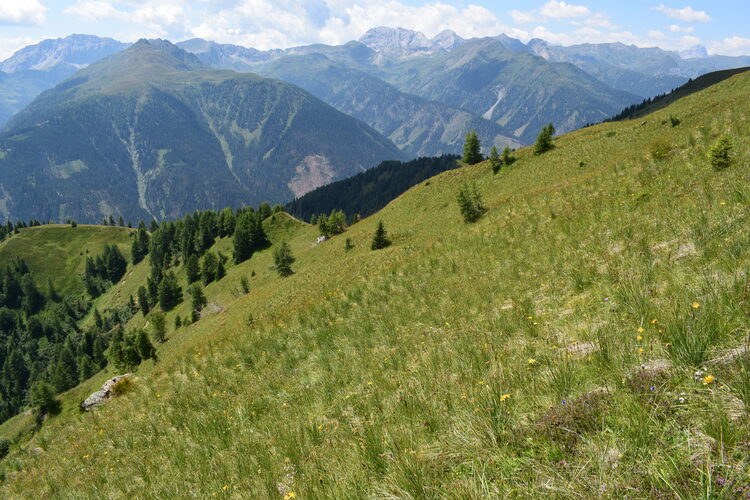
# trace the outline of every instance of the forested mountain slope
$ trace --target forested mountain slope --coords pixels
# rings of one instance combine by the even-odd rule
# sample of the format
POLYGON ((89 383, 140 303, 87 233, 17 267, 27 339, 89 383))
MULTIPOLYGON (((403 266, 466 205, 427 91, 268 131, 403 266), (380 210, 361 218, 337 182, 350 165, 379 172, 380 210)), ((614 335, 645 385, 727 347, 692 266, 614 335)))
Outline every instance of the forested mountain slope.
POLYGON ((0 137, 0 220, 39 219, 61 221, 71 217, 81 222, 97 222, 104 216, 122 216, 129 220, 173 218, 194 210, 259 203, 263 201, 282 202, 328 182, 358 173, 385 160, 405 157, 389 140, 363 123, 341 113, 294 85, 253 75, 207 69, 196 57, 164 41, 140 41, 126 50, 94 64, 42 95, 12 119, 0 137))

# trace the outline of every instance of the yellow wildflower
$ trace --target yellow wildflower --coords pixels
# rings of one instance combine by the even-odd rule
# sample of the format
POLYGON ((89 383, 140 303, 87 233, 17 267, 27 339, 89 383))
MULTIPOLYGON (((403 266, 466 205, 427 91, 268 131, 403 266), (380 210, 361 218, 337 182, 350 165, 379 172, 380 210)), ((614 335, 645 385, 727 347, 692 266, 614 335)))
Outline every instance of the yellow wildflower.
POLYGON ((644 338, 640 335, 637 336, 637 341, 642 341, 643 339, 644 338))
POLYGON ((289 500, 293 499, 297 497, 296 493, 290 491, 284 496, 284 500, 289 500))
POLYGON ((654 318, 654 319, 651 320, 651 324, 656 324, 658 320, 654 318))
POLYGON ((639 327, 637 330, 638 333, 642 333, 646 330, 642 327, 639 327))
POLYGON ((532 365, 536 364, 536 359, 532 358, 529 358, 527 361, 528 365, 532 365))
POLYGON ((713 382, 715 378, 711 375, 708 375, 703 378, 703 383, 704 385, 708 385, 713 382))
POLYGON ((701 307, 701 304, 698 302, 693 302, 691 305, 693 309, 697 309, 701 307))
POLYGON ((644 354, 644 352, 645 352, 643 348, 639 348, 639 354, 644 354))
POLYGON ((508 399, 509 399, 511 395, 506 393, 506 394, 501 395, 499 399, 501 401, 499 402, 504 402, 508 399))

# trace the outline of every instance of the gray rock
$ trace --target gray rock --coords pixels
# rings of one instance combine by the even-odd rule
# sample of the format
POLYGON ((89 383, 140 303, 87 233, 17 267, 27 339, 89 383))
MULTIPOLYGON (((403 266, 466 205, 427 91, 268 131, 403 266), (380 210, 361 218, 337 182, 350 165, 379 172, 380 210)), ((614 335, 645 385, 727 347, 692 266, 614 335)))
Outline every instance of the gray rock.
POLYGON ((124 378, 132 376, 131 373, 120 375, 110 379, 104 383, 100 390, 93 393, 84 401, 80 404, 80 408, 85 411, 88 411, 95 407, 107 402, 112 396, 111 389, 117 382, 124 378))

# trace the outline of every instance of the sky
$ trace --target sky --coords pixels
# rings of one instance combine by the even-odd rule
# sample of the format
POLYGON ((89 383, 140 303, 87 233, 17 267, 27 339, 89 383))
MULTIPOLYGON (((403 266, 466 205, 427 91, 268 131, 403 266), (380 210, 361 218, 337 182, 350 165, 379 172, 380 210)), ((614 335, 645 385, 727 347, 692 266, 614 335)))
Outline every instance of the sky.
POLYGON ((447 28, 466 38, 506 34, 526 42, 533 37, 557 44, 620 42, 646 47, 656 46, 671 50, 683 50, 700 43, 712 54, 750 55, 750 2, 746 0, 696 1, 644 0, 610 1, 514 0, 128 0, 0 0, 0 61, 22 47, 49 38, 57 38, 76 33, 111 37, 127 43, 142 38, 164 38, 175 42, 195 37, 261 49, 280 48, 317 43, 337 44, 357 39, 369 29, 378 26, 401 27, 419 31, 430 37, 447 28))

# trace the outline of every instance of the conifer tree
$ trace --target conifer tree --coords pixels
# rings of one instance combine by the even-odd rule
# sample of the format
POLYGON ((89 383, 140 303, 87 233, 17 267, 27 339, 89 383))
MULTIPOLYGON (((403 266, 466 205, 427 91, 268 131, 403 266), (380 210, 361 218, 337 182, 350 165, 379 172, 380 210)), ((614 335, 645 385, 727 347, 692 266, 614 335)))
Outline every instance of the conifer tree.
POLYGON ((192 321, 195 322, 200 319, 200 313, 203 308, 207 305, 207 300, 200 285, 196 283, 189 289, 189 293, 191 296, 192 321))
POLYGON ((502 165, 502 161, 495 145, 493 145, 490 151, 489 157, 491 168, 494 174, 498 173, 502 165))
POLYGON ((182 291, 173 272, 168 270, 164 275, 158 287, 158 298, 160 306, 163 311, 169 311, 182 301, 182 291))
POLYGON ((207 285, 215 280, 216 280, 218 261, 217 256, 212 252, 207 252, 204 256, 202 261, 201 268, 201 275, 203 279, 203 283, 207 285))
POLYGON ((158 342, 164 342, 166 335, 166 323, 164 314, 158 311, 153 311, 150 317, 150 321, 153 328, 153 338, 158 342))
POLYGON ((283 242, 279 247, 275 249, 273 254, 275 267, 280 276, 285 277, 290 276, 293 272, 290 265, 296 260, 292 254, 291 249, 287 242, 283 242))
POLYGON ((192 284, 200 279, 200 269, 199 258, 197 254, 192 254, 187 260, 185 266, 187 280, 188 284, 192 284))
POLYGON ((29 394, 29 398, 31 406, 37 408, 38 412, 38 418, 46 414, 56 414, 60 408, 60 403, 55 397, 55 392, 53 387, 48 382, 41 380, 37 380, 32 386, 29 394))
POLYGON ((465 138, 464 148, 463 161, 469 165, 473 165, 482 161, 481 148, 480 141, 475 130, 468 132, 465 138))
POLYGON ((139 362, 148 359, 156 359, 156 351, 147 334, 144 329, 138 329, 131 333, 132 335, 132 342, 139 358, 139 362))
POLYGON ((388 239, 387 234, 382 221, 379 221, 378 225, 371 244, 371 249, 374 250, 381 249, 385 248, 391 244, 391 241, 388 239))
POLYGON ((728 168, 731 164, 731 158, 732 142, 726 135, 722 135, 714 145, 709 149, 709 159, 712 166, 715 170, 722 170, 728 168))
POLYGON ((78 378, 79 382, 83 382, 92 376, 96 373, 97 369, 88 354, 84 354, 79 358, 78 365, 78 371, 79 369, 78 378))
POLYGON ((465 222, 472 223, 479 219, 486 210, 483 205, 481 197, 477 189, 475 184, 469 185, 464 183, 458 192, 457 199, 460 210, 465 222))
POLYGON ((254 214, 248 211, 244 211, 238 216, 233 237, 234 249, 233 254, 234 262, 238 264, 250 258, 254 250, 253 245, 253 236, 255 224, 255 218, 254 214))
POLYGON ((147 292, 145 286, 140 286, 137 291, 138 301, 138 305, 142 312, 145 317, 150 311, 150 306, 147 292))
POLYGON ((143 222, 141 221, 136 231, 131 250, 131 256, 133 264, 139 263, 148 253, 150 238, 146 230, 143 222))
POLYGON ((535 155, 539 155, 544 153, 550 150, 554 147, 552 141, 555 131, 555 129, 552 123, 548 123, 550 124, 543 126, 539 134, 538 135, 535 143, 534 152, 535 155))
POLYGON ((508 166, 515 162, 515 157, 512 156, 512 151, 510 147, 509 146, 505 146, 503 150, 501 159, 502 163, 502 165, 507 166, 508 166))

